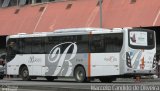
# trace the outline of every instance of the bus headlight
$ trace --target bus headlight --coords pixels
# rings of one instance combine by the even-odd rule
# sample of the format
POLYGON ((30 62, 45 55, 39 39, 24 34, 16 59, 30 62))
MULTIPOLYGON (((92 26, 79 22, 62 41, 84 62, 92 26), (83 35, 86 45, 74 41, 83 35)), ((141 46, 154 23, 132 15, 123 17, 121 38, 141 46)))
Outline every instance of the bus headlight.
POLYGON ((126 52, 126 63, 128 67, 132 68, 131 64, 131 60, 130 56, 128 52, 126 52))
POLYGON ((156 69, 157 65, 156 54, 153 59, 153 61, 152 68, 155 69, 156 69))

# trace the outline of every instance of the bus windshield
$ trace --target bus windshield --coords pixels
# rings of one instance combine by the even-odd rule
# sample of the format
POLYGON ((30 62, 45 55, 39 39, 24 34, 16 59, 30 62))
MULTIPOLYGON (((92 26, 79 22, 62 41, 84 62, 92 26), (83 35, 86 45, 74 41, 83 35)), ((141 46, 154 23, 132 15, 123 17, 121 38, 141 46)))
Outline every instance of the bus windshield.
POLYGON ((134 29, 130 30, 128 35, 129 37, 129 45, 131 48, 138 49, 153 49, 155 45, 154 37, 154 33, 155 32, 144 29, 134 29))

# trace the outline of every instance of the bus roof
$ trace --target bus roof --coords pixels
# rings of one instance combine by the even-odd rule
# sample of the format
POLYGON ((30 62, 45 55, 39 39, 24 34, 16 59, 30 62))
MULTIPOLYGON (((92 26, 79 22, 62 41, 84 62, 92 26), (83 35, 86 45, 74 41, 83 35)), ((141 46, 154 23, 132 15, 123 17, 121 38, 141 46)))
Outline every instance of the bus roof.
POLYGON ((94 34, 109 33, 119 33, 123 31, 123 29, 121 28, 108 29, 100 28, 70 28, 68 29, 59 29, 52 32, 35 32, 32 34, 23 33, 19 33, 16 35, 11 35, 7 37, 10 38, 21 38, 25 37, 23 38, 28 37, 37 37, 50 36, 54 36, 69 35, 76 35, 87 34, 91 34, 89 33, 94 34))

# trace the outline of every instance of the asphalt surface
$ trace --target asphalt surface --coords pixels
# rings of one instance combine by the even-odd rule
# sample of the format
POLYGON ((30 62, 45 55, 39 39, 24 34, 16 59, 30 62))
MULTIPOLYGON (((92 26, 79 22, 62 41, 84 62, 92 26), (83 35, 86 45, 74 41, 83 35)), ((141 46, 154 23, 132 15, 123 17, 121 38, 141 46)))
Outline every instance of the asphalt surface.
POLYGON ((53 82, 49 82, 45 79, 43 78, 39 78, 35 80, 29 81, 22 81, 21 78, 5 78, 2 80, 0 80, 0 91, 160 91, 160 78, 152 79, 141 79, 141 81, 137 81, 134 79, 118 79, 115 81, 111 83, 102 83, 97 79, 96 79, 93 81, 86 83, 77 83, 74 79, 70 78, 62 78, 58 79, 53 82))

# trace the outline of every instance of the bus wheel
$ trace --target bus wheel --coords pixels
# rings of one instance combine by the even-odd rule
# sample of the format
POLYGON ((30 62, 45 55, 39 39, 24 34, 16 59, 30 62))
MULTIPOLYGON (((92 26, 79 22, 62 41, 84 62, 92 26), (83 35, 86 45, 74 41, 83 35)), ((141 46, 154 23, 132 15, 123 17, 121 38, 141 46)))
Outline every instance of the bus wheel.
POLYGON ((85 82, 86 80, 86 74, 84 68, 80 66, 76 67, 76 68, 74 72, 74 76, 77 82, 85 82))
POLYGON ((103 83, 110 83, 115 80, 117 79, 115 78, 107 77, 103 77, 98 79, 103 83))
POLYGON ((55 78, 51 76, 46 76, 45 79, 46 77, 47 81, 54 81, 55 78))
POLYGON ((25 66, 24 66, 21 71, 21 74, 22 80, 27 81, 31 80, 31 77, 30 79, 28 68, 25 66))
POLYGON ((4 77, 5 76, 0 76, 0 79, 3 79, 4 77))

